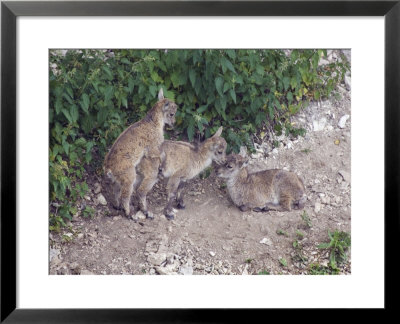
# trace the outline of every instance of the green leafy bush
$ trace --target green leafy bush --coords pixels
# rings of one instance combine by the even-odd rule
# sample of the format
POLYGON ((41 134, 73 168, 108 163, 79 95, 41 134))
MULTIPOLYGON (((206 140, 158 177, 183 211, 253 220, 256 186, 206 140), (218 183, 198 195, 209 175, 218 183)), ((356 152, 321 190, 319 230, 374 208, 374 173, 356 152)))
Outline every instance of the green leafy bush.
POLYGON ((156 101, 158 89, 163 86, 165 96, 176 101, 179 107, 174 130, 166 133, 166 137, 182 138, 190 141, 208 139, 220 126, 224 126, 223 135, 228 143, 228 151, 238 151, 241 145, 252 146, 251 135, 261 129, 269 129, 295 136, 302 135, 303 130, 295 129, 290 122, 290 118, 306 105, 308 101, 329 97, 348 69, 348 65, 344 60, 340 63, 318 66, 319 58, 326 54, 326 50, 293 50, 288 54, 281 50, 121 50, 68 50, 64 56, 58 51, 50 51, 49 101, 50 143, 49 151, 50 167, 50 202, 60 202, 61 208, 51 208, 51 218, 56 224, 60 224, 59 217, 68 218, 75 212, 75 201, 84 195, 88 188, 84 180, 85 168, 89 167, 99 173, 105 153, 117 137, 128 125, 141 119, 156 101))

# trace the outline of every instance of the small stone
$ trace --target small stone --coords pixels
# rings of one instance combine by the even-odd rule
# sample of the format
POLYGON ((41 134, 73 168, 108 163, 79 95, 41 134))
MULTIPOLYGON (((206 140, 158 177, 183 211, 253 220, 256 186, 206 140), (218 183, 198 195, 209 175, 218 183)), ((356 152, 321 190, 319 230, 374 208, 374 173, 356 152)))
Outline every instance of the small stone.
POLYGON ((210 251, 209 253, 213 258, 216 254, 216 253, 212 251, 210 251))
POLYGON ((181 266, 179 272, 183 275, 193 275, 193 267, 188 265, 183 265, 185 266, 181 266))
POLYGON ((338 123, 338 127, 342 129, 345 127, 346 123, 346 122, 350 116, 346 114, 347 115, 342 116, 339 121, 338 123))
POLYGON ((267 237, 263 238, 260 242, 262 244, 264 244, 270 246, 272 245, 272 241, 268 238, 267 237))
POLYGON ((166 254, 164 253, 150 253, 148 257, 147 258, 148 262, 153 265, 158 266, 162 264, 166 259, 166 254))
POLYGON ((143 213, 143 212, 139 210, 136 214, 135 213, 134 219, 139 220, 145 220, 146 218, 146 217, 143 213))
POLYGON ((95 194, 99 194, 101 192, 102 188, 100 184, 101 183, 96 182, 94 185, 94 192, 95 194))
POLYGON ((348 171, 341 170, 337 172, 344 178, 342 179, 348 183, 350 183, 351 179, 351 177, 350 173, 346 172, 348 171))
POLYGON ((344 79, 346 88, 349 92, 351 89, 351 77, 349 75, 345 75, 344 79))
POLYGON ((320 131, 324 130, 324 129, 326 125, 327 121, 328 120, 324 117, 319 120, 313 120, 313 130, 316 131, 320 131))
POLYGON ((80 275, 94 275, 96 274, 88 270, 81 270, 80 275))
POLYGON ((317 213, 321 210, 322 206, 320 202, 316 202, 314 208, 315 213, 317 213))
POLYGON ((100 193, 101 194, 98 194, 97 198, 97 202, 102 205, 105 206, 107 205, 107 202, 104 196, 100 193))

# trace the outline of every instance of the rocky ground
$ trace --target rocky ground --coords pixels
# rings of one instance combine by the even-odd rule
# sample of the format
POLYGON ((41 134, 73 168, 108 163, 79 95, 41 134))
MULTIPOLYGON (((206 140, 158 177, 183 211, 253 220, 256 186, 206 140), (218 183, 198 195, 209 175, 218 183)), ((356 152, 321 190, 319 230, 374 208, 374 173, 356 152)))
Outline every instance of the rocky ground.
MULTIPOLYGON (((137 222, 128 219, 108 205, 102 180, 94 174, 88 174, 89 192, 79 207, 79 211, 61 233, 50 232, 50 253, 49 274, 146 274, 150 275, 165 274, 192 275, 217 274, 239 275, 254 274, 306 274, 329 273, 329 251, 316 247, 321 243, 329 241, 328 231, 338 230, 351 233, 351 100, 350 77, 337 90, 340 97, 328 101, 312 103, 292 120, 296 126, 306 128, 306 136, 295 139, 283 136, 273 138, 265 133, 263 138, 255 136, 256 153, 252 154, 251 164, 253 169, 278 168, 294 171, 303 179, 306 186, 307 200, 304 210, 287 212, 242 212, 232 204, 226 190, 223 179, 216 178, 213 171, 205 180, 198 177, 189 182, 186 187, 186 209, 178 211, 175 220, 169 221, 161 213, 166 203, 165 180, 157 183, 148 197, 150 209, 155 213, 155 220, 147 220, 140 211, 137 215, 137 222), (96 211, 92 217, 85 217, 82 211, 85 206, 90 206, 96 211)), ((351 256, 349 251, 347 261, 339 265, 339 274, 350 274, 351 256)))

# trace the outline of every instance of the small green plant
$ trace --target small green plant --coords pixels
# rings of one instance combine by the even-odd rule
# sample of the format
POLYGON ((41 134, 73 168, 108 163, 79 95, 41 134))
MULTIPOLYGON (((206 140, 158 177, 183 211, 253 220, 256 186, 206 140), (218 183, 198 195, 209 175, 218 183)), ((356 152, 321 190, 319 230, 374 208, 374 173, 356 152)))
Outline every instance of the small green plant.
POLYGON ((304 233, 300 232, 302 231, 296 230, 296 235, 299 240, 302 240, 304 237, 304 233))
POLYGON ((303 247, 300 242, 296 239, 297 240, 294 240, 292 244, 294 249, 295 249, 295 255, 293 256, 293 260, 296 261, 303 262, 303 263, 307 261, 309 259, 304 255, 303 251, 303 247))
POLYGON ((227 184, 226 183, 222 183, 220 186, 220 189, 224 189, 227 188, 227 184))
POLYGON ((279 261, 282 266, 287 267, 287 260, 284 258, 280 258, 279 261))
POLYGON ((333 269, 330 267, 315 263, 311 263, 309 267, 309 274, 312 275, 335 275, 339 274, 339 270, 337 269, 333 269))
POLYGON ((351 245, 351 239, 350 234, 342 231, 338 231, 330 232, 328 229, 328 235, 330 242, 318 244, 318 248, 323 249, 329 249, 329 266, 333 269, 337 269, 338 263, 344 263, 347 259, 347 253, 346 253, 348 249, 351 245))
POLYGON ((246 259, 245 262, 247 264, 249 264, 254 260, 250 258, 246 259))
POLYGON ((279 229, 275 232, 279 235, 288 236, 288 233, 287 232, 280 229, 279 229))
POLYGON ((83 217, 88 218, 92 218, 94 215, 95 211, 92 207, 86 206, 84 210, 83 211, 83 217))
POLYGON ((199 174, 200 179, 205 179, 209 177, 210 176, 213 169, 212 167, 209 167, 207 168, 199 174))
POLYGON ((258 271, 258 275, 270 275, 270 272, 266 271, 268 270, 263 270, 259 272, 258 271))
POLYGON ((302 219, 305 224, 308 228, 311 228, 312 227, 312 223, 310 218, 306 211, 304 210, 301 216, 302 219))
POLYGON ((300 151, 306 154, 310 153, 312 150, 308 148, 306 148, 300 151))

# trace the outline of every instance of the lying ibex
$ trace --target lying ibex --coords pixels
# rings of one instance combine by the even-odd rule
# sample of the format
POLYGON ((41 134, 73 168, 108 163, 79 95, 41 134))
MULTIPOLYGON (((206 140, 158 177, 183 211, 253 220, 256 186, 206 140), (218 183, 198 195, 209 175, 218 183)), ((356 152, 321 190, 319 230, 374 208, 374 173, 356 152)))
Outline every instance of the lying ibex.
POLYGON ((138 189, 138 196, 142 198, 141 206, 146 207, 145 196, 157 180, 158 172, 165 178, 168 178, 167 186, 168 198, 168 203, 164 211, 165 216, 169 219, 174 219, 174 213, 173 206, 175 199, 177 204, 177 208, 184 209, 185 205, 183 201, 183 188, 186 181, 193 178, 206 168, 210 166, 213 160, 218 164, 225 162, 225 152, 227 144, 224 138, 221 137, 222 128, 221 126, 214 135, 203 142, 195 145, 180 141, 173 141, 165 140, 161 147, 162 155, 162 161, 161 165, 157 165, 157 160, 153 159, 143 159, 142 163, 139 165, 138 170, 144 177, 142 183, 138 189))
POLYGON ((255 211, 266 211, 270 210, 285 211, 290 211, 292 208, 297 209, 303 209, 306 200, 304 183, 295 173, 283 170, 277 169, 266 170, 250 173, 246 165, 248 160, 242 155, 234 154, 227 156, 226 163, 218 168, 216 172, 217 176, 227 179, 227 188, 230 196, 235 205, 239 207, 242 212, 251 209, 255 211))
POLYGON ((121 203, 127 217, 130 218, 130 201, 134 186, 138 185, 138 179, 136 175, 136 167, 144 157, 160 161, 160 147, 164 140, 163 129, 165 124, 173 126, 175 119, 175 114, 177 109, 177 105, 164 97, 162 88, 160 90, 158 96, 159 101, 154 105, 143 119, 127 128, 117 139, 112 146, 105 158, 104 165, 104 172, 111 180, 113 188, 114 200, 113 204, 115 208, 120 208, 121 203))

